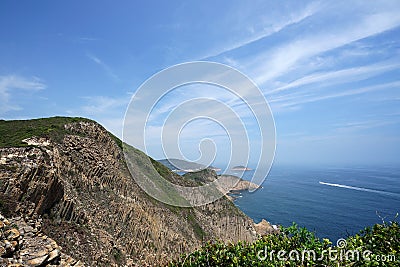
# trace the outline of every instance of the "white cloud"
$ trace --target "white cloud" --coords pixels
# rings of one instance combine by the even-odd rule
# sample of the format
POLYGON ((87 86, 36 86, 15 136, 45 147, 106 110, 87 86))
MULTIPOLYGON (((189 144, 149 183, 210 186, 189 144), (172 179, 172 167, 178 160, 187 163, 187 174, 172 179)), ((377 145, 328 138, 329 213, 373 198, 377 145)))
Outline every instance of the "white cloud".
POLYGON ((87 57, 93 61, 95 63, 102 67, 105 72, 113 79, 116 81, 120 81, 120 79, 108 65, 104 63, 101 59, 96 56, 91 54, 87 54, 87 57))
POLYGON ((346 27, 337 27, 330 30, 325 30, 306 35, 301 35, 301 38, 296 39, 287 44, 258 55, 248 62, 249 67, 252 67, 255 74, 255 80, 259 85, 271 81, 284 74, 291 71, 302 60, 309 59, 314 56, 343 46, 351 43, 355 41, 375 35, 394 28, 400 25, 400 13, 394 10, 374 14, 370 14, 363 17, 358 21, 348 20, 346 27))
POLYGON ((373 64, 365 66, 350 68, 327 72, 321 72, 312 74, 301 78, 287 84, 279 87, 267 93, 270 94, 280 92, 286 90, 303 86, 311 84, 318 83, 318 87, 328 84, 329 85, 346 83, 361 80, 378 75, 384 72, 400 68, 400 64, 396 63, 391 63, 385 62, 383 63, 373 64))
POLYGON ((372 128, 376 128, 388 125, 396 124, 400 122, 397 120, 380 120, 359 121, 351 122, 349 122, 341 124, 338 124, 334 125, 334 130, 337 132, 350 132, 369 129, 372 128))
POLYGON ((79 109, 85 114, 93 116, 94 115, 107 114, 115 112, 116 109, 121 110, 122 110, 126 107, 129 102, 130 98, 130 96, 123 97, 117 98, 105 96, 90 96, 85 97, 81 97, 87 101, 87 104, 86 104, 79 109))
POLYGON ((5 76, 0 76, 0 114, 3 114, 9 111, 14 110, 19 110, 22 108, 12 100, 12 95, 15 91, 19 90, 36 91, 41 90, 46 88, 46 86, 40 79, 36 77, 28 78, 16 75, 9 75, 5 76))
MULTIPOLYGON (((202 58, 215 57, 232 51, 248 45, 270 36, 275 33, 279 32, 288 27, 295 24, 299 23, 304 20, 318 12, 319 6, 317 3, 310 3, 302 9, 296 11, 285 15, 280 17, 274 17, 264 16, 262 26, 255 29, 254 25, 248 25, 247 28, 250 35, 240 40, 213 50, 212 52, 202 58)), ((245 20, 249 21, 254 20, 252 12, 245 20)), ((257 17, 257 21, 252 22, 259 22, 257 17)))
POLYGON ((316 96, 312 96, 304 94, 303 95, 299 94, 298 97, 294 97, 286 99, 283 96, 279 101, 275 100, 272 104, 273 109, 275 112, 275 108, 283 109, 291 107, 300 106, 298 105, 309 103, 336 98, 348 96, 352 96, 356 95, 363 94, 374 91, 383 90, 400 87, 400 81, 392 82, 370 86, 362 87, 356 89, 346 90, 341 92, 330 94, 320 95, 316 96))
POLYGON ((131 95, 127 94, 121 97, 97 96, 89 96, 81 97, 85 102, 84 104, 74 109, 67 110, 67 114, 70 116, 81 116, 93 119, 103 125, 104 127, 115 135, 121 138, 122 134, 122 129, 124 114, 130 100, 131 95))

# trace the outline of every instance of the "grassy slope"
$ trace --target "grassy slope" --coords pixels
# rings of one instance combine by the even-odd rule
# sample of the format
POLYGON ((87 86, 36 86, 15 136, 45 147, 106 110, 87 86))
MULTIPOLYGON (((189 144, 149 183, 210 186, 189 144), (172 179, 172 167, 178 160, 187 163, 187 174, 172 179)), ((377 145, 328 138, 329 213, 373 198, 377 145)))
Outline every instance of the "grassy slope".
POLYGON ((34 136, 39 137, 45 137, 56 141, 60 141, 67 132, 64 127, 65 124, 70 123, 81 121, 90 121, 89 119, 81 118, 57 117, 48 118, 27 120, 11 120, 7 121, 3 120, 0 120, 0 147, 18 147, 27 146, 27 144, 22 142, 23 139, 29 138, 34 136))
MULTIPOLYGON (((29 145, 21 141, 27 138, 36 137, 43 137, 54 141, 55 142, 61 142, 62 138, 67 134, 76 134, 65 129, 64 125, 69 123, 82 122, 80 121, 98 123, 87 118, 75 117, 52 117, 50 118, 44 118, 28 120, 0 120, 0 148, 17 147, 24 147, 29 145)), ((171 172, 170 170, 160 163, 150 158, 151 162, 159 173, 164 178, 173 182, 178 182, 177 179, 179 176, 171 172)), ((146 156, 144 153, 130 146, 125 144, 127 149, 129 149, 140 158, 144 161, 146 156)), ((122 149, 123 143, 119 138, 110 133, 109 132, 110 137, 115 141, 118 146, 122 149)), ((188 185, 189 181, 181 185, 188 185)))

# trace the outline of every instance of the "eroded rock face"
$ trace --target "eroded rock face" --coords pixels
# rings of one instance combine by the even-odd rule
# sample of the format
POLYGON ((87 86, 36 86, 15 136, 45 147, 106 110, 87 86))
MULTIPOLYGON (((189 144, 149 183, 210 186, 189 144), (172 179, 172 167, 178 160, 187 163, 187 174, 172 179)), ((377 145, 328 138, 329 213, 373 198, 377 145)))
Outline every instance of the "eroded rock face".
POLYGON ((262 219, 259 223, 255 224, 255 228, 258 234, 259 233, 261 236, 271 234, 276 234, 280 232, 279 227, 275 225, 271 225, 269 222, 264 219, 262 219))
MULTIPOLYGON (((0 148, 0 199, 11 216, 19 216, 28 222, 36 214, 42 216, 42 222, 32 229, 55 240, 64 249, 55 251, 42 256, 37 255, 35 264, 40 264, 40 260, 58 259, 58 251, 62 251, 90 266, 153 266, 162 265, 170 259, 199 247, 204 241, 216 239, 230 241, 244 240, 253 241, 256 237, 252 221, 240 211, 226 198, 198 208, 180 208, 168 206, 153 199, 143 192, 132 178, 125 165, 122 151, 104 128, 94 122, 76 122, 64 126, 71 134, 65 135, 59 143, 52 140, 41 141, 35 138, 36 146, 13 148, 0 148)), ((172 172, 173 179, 181 179, 172 172)))
POLYGON ((84 266, 84 264, 61 252, 62 249, 55 241, 44 234, 39 230, 41 225, 41 219, 36 216, 36 219, 31 218, 27 223, 22 217, 15 217, 7 220, 1 213, 0 215, 0 266, 30 266, 34 267, 39 266, 63 266, 68 267, 72 266, 79 267, 84 266))

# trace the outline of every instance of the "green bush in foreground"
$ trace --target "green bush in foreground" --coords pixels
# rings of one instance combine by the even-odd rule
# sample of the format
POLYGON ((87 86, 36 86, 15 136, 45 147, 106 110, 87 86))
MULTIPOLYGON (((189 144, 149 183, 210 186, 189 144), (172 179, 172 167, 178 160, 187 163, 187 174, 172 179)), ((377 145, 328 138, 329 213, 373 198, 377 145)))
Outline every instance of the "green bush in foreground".
POLYGON ((300 228, 295 224, 286 228, 282 226, 280 234, 273 234, 265 236, 252 243, 239 242, 235 244, 225 244, 221 242, 212 243, 208 243, 201 249, 187 255, 182 255, 179 259, 168 264, 169 267, 182 266, 302 266, 400 266, 400 230, 398 222, 391 222, 389 223, 377 224, 370 228, 363 229, 360 233, 342 240, 337 244, 333 244, 327 239, 320 240, 311 232, 304 228, 300 228))

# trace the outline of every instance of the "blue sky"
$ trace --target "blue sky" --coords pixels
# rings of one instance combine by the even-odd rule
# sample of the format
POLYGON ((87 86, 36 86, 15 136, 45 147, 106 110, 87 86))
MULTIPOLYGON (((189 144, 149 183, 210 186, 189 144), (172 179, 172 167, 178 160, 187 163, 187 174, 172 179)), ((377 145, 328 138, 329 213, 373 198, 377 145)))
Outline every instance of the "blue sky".
MULTIPOLYGON (((88 117, 97 120, 116 135, 121 136, 124 113, 132 95, 142 83, 152 75, 171 65, 194 60, 208 60, 223 63, 235 67, 257 83, 270 105, 275 119, 277 135, 276 163, 317 164, 399 164, 400 158, 400 1, 200 1, 196 2, 180 1, 62 1, 0 1, 0 119, 24 119, 59 115, 88 117)), ((214 137, 201 121, 189 128, 182 146, 189 158, 196 158, 197 148, 193 148, 200 137, 214 137)), ((168 109, 187 98, 187 93, 178 90, 159 105, 151 123, 157 124, 168 109)), ((217 99, 226 99, 214 88, 197 89, 196 94, 213 96, 217 99)), ((163 157, 155 140, 148 152, 155 158, 163 157)), ((249 126, 250 140, 258 139, 249 126)), ((221 130, 214 124, 213 132, 218 136, 221 130)), ((225 158, 221 157, 217 163, 222 164, 225 158)))

